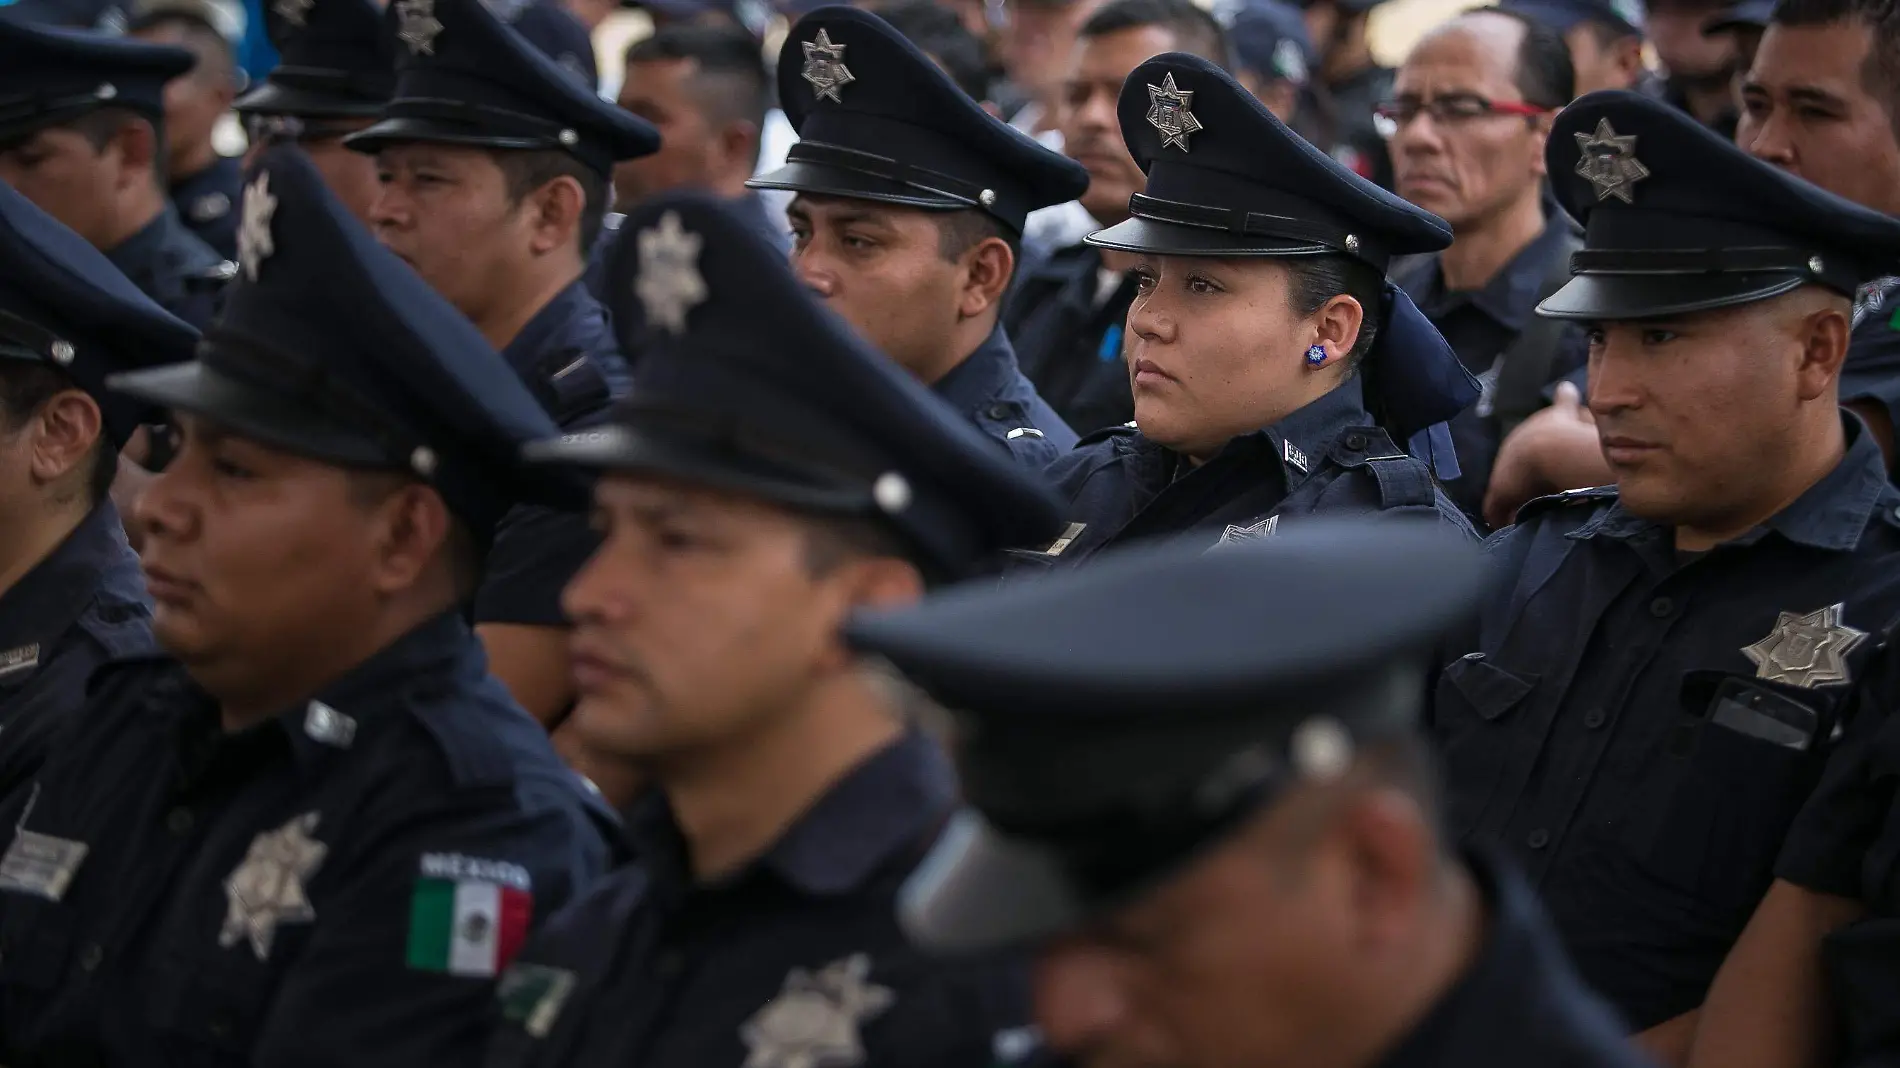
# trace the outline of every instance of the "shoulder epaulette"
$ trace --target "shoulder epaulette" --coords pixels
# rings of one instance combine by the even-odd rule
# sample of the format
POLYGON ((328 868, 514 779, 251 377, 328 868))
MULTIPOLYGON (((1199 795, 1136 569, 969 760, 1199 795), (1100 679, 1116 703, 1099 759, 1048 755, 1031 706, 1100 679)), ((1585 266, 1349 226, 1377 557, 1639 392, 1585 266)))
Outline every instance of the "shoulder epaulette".
POLYGON ((1531 517, 1560 507, 1586 505, 1592 506, 1614 500, 1618 494, 1617 486, 1605 486, 1574 489, 1533 499, 1520 507, 1514 518, 1514 522, 1521 524, 1531 517))
POLYGON ((1123 424, 1102 428, 1092 432, 1080 438, 1077 444, 1078 448, 1097 442, 1120 437, 1132 436, 1139 432, 1136 422, 1132 420, 1123 424))

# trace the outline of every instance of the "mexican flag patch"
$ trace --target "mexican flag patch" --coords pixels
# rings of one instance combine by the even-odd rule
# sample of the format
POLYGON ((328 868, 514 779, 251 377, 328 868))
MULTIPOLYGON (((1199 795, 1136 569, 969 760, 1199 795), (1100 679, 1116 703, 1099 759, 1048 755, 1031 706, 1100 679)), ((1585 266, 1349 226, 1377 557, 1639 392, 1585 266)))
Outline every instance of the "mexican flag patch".
POLYGON ((524 868, 512 863, 452 854, 425 854, 412 896, 406 958, 410 968, 469 977, 493 978, 504 969, 525 940, 533 912, 530 876, 524 868))

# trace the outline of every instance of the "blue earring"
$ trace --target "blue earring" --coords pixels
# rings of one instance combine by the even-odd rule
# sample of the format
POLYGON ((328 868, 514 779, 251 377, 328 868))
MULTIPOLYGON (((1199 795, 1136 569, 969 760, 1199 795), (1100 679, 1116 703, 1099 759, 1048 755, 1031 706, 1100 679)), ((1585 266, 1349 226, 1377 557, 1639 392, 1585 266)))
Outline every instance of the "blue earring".
POLYGON ((1306 359, 1309 365, 1316 367, 1324 364, 1327 359, 1327 353, 1323 346, 1316 344, 1309 347, 1306 354, 1306 359))

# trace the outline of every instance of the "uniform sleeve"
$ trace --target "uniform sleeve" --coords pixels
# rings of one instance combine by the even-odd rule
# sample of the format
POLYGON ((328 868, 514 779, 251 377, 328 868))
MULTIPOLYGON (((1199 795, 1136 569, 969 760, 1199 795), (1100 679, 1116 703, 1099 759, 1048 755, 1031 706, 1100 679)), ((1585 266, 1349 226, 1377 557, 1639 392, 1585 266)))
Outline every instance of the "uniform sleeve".
POLYGON ((416 815, 356 856, 346 888, 325 901, 318 925, 276 994, 253 1049, 252 1063, 294 1068, 348 1064, 356 1068, 479 1064, 492 1014, 497 976, 534 927, 573 897, 605 867, 606 847, 577 806, 522 813, 510 800, 454 813, 416 815))
POLYGON ((563 627, 568 623, 560 604, 561 591, 599 545, 599 538, 583 515, 535 506, 517 505, 503 518, 485 562, 483 578, 476 595, 473 622, 563 627))

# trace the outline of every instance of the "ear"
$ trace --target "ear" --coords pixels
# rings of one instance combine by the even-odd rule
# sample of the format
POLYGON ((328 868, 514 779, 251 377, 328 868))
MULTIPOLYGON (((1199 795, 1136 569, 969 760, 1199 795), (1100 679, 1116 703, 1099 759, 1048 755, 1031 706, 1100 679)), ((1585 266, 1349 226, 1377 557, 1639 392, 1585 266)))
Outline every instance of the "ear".
POLYGON ((1556 112, 1531 117, 1529 121, 1531 128, 1528 147, 1531 154, 1530 165, 1532 173, 1541 180, 1548 172, 1545 152, 1549 136, 1553 127, 1556 112))
POLYGON ((1851 310, 1831 301, 1830 306, 1808 315, 1798 329, 1801 351, 1797 374, 1798 397, 1804 401, 1815 400, 1836 389, 1840 371, 1845 359, 1851 334, 1851 310))
POLYGON ((1290 122, 1294 119, 1298 109, 1298 89, 1293 83, 1283 79, 1276 79, 1270 84, 1257 91, 1256 95, 1272 114, 1284 122, 1290 122))
POLYGON ((856 661, 856 654, 845 646, 841 635, 845 621, 859 610, 910 606, 921 600, 926 590, 922 577, 914 566, 899 558, 867 555, 844 562, 818 581, 832 589, 836 598, 836 617, 829 629, 831 636, 819 658, 819 669, 826 671, 844 670, 856 661))
POLYGON ((120 157, 121 167, 116 179, 117 190, 122 191, 136 185, 142 185, 152 182, 158 147, 155 131, 150 123, 142 119, 124 121, 108 143, 108 148, 116 148, 120 157))
POLYGON ((1326 366, 1330 367, 1344 360, 1356 343, 1364 317, 1364 310, 1357 300, 1342 293, 1330 299, 1315 312, 1311 318, 1315 334, 1309 345, 1316 344, 1324 347, 1327 354, 1326 366))
POLYGON ((733 168, 746 168, 746 177, 750 177, 752 167, 760 142, 761 131, 758 125, 748 120, 736 120, 727 123, 721 128, 717 141, 723 162, 733 168))
POLYGON ((434 489, 417 482, 404 482, 373 507, 376 528, 369 585, 373 592, 383 595, 394 595, 417 586, 437 562, 444 559, 452 518, 445 502, 434 489))
POLYGON ((1643 56, 1643 41, 1639 38, 1631 36, 1619 40, 1616 45, 1615 63, 1617 70, 1633 83, 1644 67, 1643 56))
POLYGON ((530 249, 537 255, 546 255, 571 245, 578 248, 578 229, 586 204, 586 194, 579 181, 570 176, 564 175, 548 182, 523 199, 522 210, 527 213, 530 230, 530 249))
POLYGON ((961 262, 964 272, 964 285, 958 311, 962 318, 973 318, 998 305, 1007 291, 1013 270, 1014 258, 1007 243, 999 238, 989 237, 965 252, 961 262))
POLYGON ((96 401, 82 390, 70 389, 56 394, 45 403, 28 424, 34 435, 30 461, 31 473, 37 483, 51 485, 68 481, 77 473, 86 477, 94 447, 100 444, 103 431, 102 415, 96 401))
POLYGON ((1350 878, 1350 895, 1355 935, 1360 946, 1372 956, 1405 951, 1420 909, 1431 895, 1440 872, 1436 841, 1431 826, 1415 800, 1392 788, 1368 788, 1349 800, 1340 813, 1335 830, 1344 851, 1350 878))

